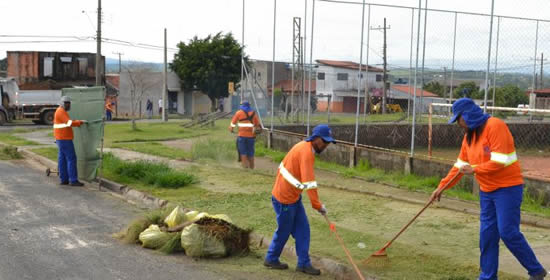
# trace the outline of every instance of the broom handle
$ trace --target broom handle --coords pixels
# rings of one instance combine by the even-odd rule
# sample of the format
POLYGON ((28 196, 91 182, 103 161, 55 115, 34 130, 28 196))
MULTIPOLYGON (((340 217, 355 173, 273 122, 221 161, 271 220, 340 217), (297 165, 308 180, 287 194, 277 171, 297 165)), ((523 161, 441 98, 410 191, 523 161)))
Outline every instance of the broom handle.
MULTIPOLYGON (((397 235, 386 244, 383 249, 389 247, 392 243, 394 241, 415 221, 435 200, 434 199, 430 199, 426 204, 409 222, 399 231, 397 235)), ((457 178, 460 173, 461 172, 457 172, 451 179, 448 183, 444 185, 442 189, 445 190, 449 187, 452 182, 457 178)))
POLYGON ((357 274, 361 280, 365 280, 365 279, 358 268, 353 259, 349 251, 346 247, 342 239, 338 234, 335 229, 334 224, 332 224, 326 215, 327 214, 322 214, 329 225, 331 229, 335 235, 337 239, 342 247, 354 269, 357 274))

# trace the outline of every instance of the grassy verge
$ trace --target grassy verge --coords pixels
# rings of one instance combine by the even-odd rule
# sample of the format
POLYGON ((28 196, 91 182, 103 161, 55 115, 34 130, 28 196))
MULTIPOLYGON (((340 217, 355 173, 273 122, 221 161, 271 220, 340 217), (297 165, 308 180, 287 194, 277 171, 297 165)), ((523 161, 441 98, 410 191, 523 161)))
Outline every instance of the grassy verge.
POLYGON ((20 146, 39 145, 39 144, 33 141, 31 141, 15 136, 9 133, 0 133, 0 142, 2 142, 9 145, 18 146, 20 146))
POLYGON ((141 143, 116 143, 110 146, 113 148, 119 148, 138 152, 148 154, 179 160, 188 160, 192 158, 192 154, 190 152, 166 146, 161 143, 155 142, 143 142, 141 143))
POLYGON ((7 146, 0 148, 0 160, 10 160, 19 159, 23 158, 21 154, 18 152, 16 147, 12 146, 7 146))
POLYGON ((218 161, 222 161, 233 160, 237 158, 236 145, 234 138, 221 138, 210 137, 206 138, 202 138, 197 141, 195 141, 192 147, 192 156, 193 160, 206 159, 212 159, 218 161))
POLYGON ((58 149, 53 147, 48 147, 50 148, 42 148, 32 149, 32 151, 49 159, 55 161, 57 161, 58 157, 58 149))
POLYGON ((195 137, 209 133, 212 128, 182 128, 181 126, 182 122, 172 122, 168 123, 137 123, 137 130, 132 130, 131 123, 117 124, 107 124, 105 127, 105 143, 107 147, 115 143, 136 142, 159 141, 172 140, 186 138, 195 137))
POLYGON ((129 184, 134 184, 137 182, 142 182, 151 186, 163 188, 179 188, 198 182, 197 177, 188 173, 170 168, 167 164, 144 161, 129 162, 118 159, 111 154, 105 154, 104 157, 103 166, 104 174, 109 174, 109 177, 115 181, 129 184))

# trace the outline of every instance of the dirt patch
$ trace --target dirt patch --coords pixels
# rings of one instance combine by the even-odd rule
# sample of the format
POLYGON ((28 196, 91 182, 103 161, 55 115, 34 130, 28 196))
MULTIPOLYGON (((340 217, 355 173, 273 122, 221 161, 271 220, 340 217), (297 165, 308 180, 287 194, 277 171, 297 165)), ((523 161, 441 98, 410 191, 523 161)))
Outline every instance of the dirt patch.
POLYGON ((192 149, 193 141, 190 139, 182 139, 178 140, 166 141, 159 142, 166 146, 173 148, 180 149, 187 151, 192 151, 192 149))
POLYGON ((522 156, 520 158, 520 164, 523 171, 523 175, 546 180, 550 180, 550 158, 546 157, 522 156))

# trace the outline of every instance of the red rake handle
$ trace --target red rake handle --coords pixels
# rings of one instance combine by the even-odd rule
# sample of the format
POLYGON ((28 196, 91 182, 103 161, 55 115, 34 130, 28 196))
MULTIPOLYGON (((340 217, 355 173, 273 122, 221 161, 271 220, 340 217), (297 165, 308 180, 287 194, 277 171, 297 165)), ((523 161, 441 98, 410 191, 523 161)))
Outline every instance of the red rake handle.
POLYGON ((338 234, 337 232, 334 224, 330 222, 330 221, 326 215, 327 214, 322 214, 329 225, 330 229, 334 234, 336 238, 339 242, 347 256, 349 261, 352 265, 356 273, 359 277, 361 280, 365 280, 359 269, 355 263, 349 251, 346 247, 342 239, 338 234))
MULTIPOLYGON (((409 222, 398 232, 396 236, 387 243, 381 250, 384 250, 390 246, 407 228, 434 202, 434 199, 430 199, 426 204, 409 222)), ((457 172, 451 179, 448 183, 444 185, 442 189, 445 190, 450 186, 451 182, 452 182, 457 178, 460 173, 461 172, 457 172)))

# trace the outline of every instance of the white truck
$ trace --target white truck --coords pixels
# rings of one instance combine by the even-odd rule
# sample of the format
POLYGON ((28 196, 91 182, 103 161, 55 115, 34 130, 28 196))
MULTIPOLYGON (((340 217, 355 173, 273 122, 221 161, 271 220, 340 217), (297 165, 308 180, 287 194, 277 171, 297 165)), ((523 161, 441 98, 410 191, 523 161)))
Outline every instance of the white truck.
POLYGON ((52 125, 55 111, 59 105, 59 101, 61 97, 61 90, 20 90, 15 79, 11 78, 6 79, 0 79, 0 90, 2 101, 0 108, 0 125, 18 119, 28 119, 37 124, 43 124, 52 125))

